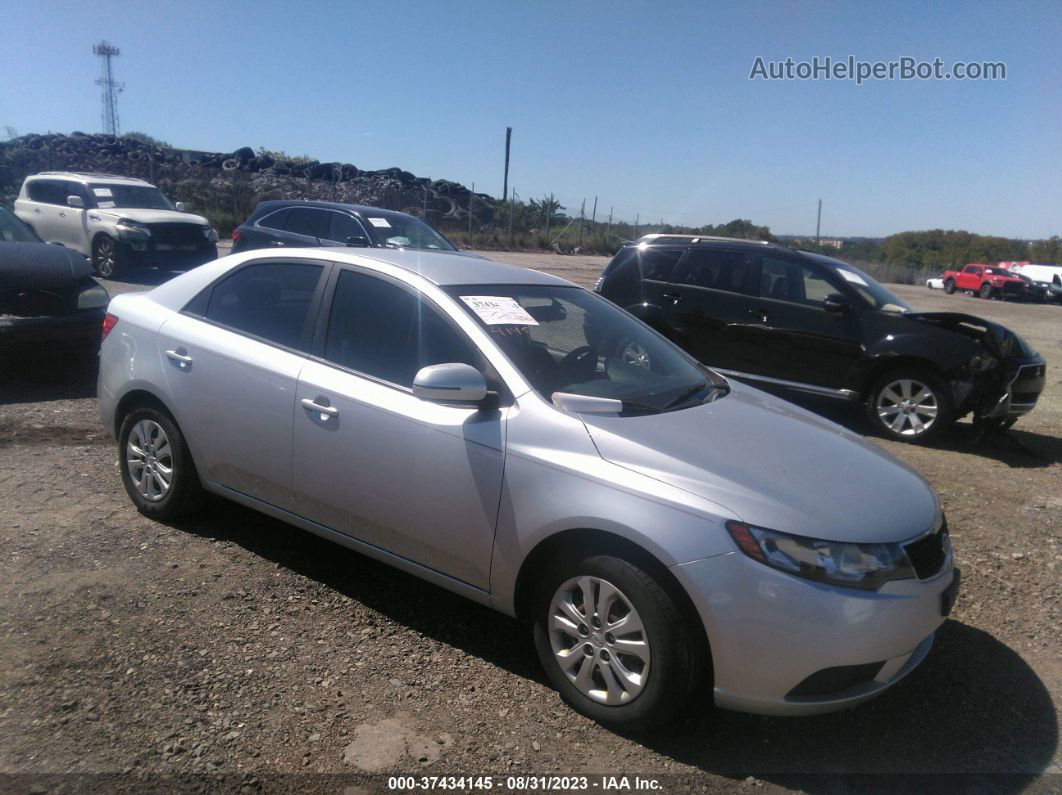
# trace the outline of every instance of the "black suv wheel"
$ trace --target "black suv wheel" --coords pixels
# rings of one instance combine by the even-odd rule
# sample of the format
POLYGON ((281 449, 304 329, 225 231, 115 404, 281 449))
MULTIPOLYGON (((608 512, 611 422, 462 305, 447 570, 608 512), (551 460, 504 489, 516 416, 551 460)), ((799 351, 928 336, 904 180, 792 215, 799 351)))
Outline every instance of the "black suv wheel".
POLYGON ((925 442, 937 436, 954 418, 954 411, 945 382, 934 374, 923 368, 913 367, 889 371, 876 379, 866 398, 867 415, 877 431, 888 438, 909 443, 925 442))

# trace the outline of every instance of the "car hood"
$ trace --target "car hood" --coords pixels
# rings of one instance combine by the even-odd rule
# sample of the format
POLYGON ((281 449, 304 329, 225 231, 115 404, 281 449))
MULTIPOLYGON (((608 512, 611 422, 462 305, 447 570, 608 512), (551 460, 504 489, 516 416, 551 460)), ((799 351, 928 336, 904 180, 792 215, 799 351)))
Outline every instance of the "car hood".
POLYGON ((961 334, 982 343, 994 354, 1003 359, 1016 357, 1025 358, 1036 355, 1024 339, 1004 326, 979 317, 962 313, 946 312, 917 312, 903 313, 902 317, 922 323, 933 325, 946 330, 961 334))
POLYGON ((732 383, 732 393, 713 402, 691 408, 652 415, 628 416, 580 415, 602 458, 726 507, 748 523, 825 540, 861 542, 899 542, 931 529, 939 514, 939 503, 930 486, 920 475, 873 444, 846 429, 794 405, 755 389, 732 383))
POLYGON ((57 245, 41 243, 13 243, 1 242, 0 247, 0 289, 37 290, 52 290, 66 288, 92 273, 91 265, 79 252, 57 245))
POLYGON ((126 218, 141 223, 149 224, 158 223, 182 223, 205 226, 209 224, 207 219, 201 216, 183 212, 164 210, 129 208, 119 208, 99 209, 92 211, 102 216, 118 218, 126 218))

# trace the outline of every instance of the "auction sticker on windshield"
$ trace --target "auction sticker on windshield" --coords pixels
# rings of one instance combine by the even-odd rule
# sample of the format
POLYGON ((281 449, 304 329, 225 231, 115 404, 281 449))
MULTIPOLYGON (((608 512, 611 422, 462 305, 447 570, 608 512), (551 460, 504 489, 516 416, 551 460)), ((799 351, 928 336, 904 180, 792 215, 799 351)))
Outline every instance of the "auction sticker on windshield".
POLYGON ((462 301, 466 303, 481 320, 488 325, 538 325, 537 321, 514 299, 510 297, 480 296, 461 296, 462 301))
POLYGON ((841 268, 837 270, 844 279, 851 283, 863 286, 869 286, 863 277, 856 273, 841 268))
POLYGON ((390 228, 390 223, 384 218, 369 217, 368 219, 371 224, 375 227, 380 228, 390 228))

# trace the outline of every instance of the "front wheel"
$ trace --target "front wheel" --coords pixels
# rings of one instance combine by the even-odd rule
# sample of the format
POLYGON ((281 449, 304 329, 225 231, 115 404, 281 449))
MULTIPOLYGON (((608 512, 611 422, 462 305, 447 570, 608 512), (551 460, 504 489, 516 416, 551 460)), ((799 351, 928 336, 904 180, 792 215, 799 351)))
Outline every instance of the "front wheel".
POLYGON ((954 293, 956 289, 955 279, 948 278, 944 283, 943 289, 945 293, 950 295, 954 293))
POLYGON ((983 283, 980 288, 979 293, 980 298, 985 299, 991 299, 993 296, 993 289, 992 285, 987 283, 983 283))
POLYGON ((954 420, 954 410, 945 382, 931 372, 913 368, 909 370, 895 370, 877 379, 872 386, 866 399, 867 416, 876 429, 888 438, 903 442, 920 443, 934 438, 954 420))
POLYGON ((576 710, 607 727, 625 730, 641 730, 662 724, 684 707, 700 678, 699 641, 674 600, 656 579, 629 560, 609 555, 594 555, 559 562, 542 578, 534 606, 534 637, 538 656, 550 680, 565 701, 576 710))
POLYGON ((105 279, 117 278, 125 268, 125 258, 115 240, 107 235, 100 235, 94 242, 92 248, 92 263, 97 275, 105 279))

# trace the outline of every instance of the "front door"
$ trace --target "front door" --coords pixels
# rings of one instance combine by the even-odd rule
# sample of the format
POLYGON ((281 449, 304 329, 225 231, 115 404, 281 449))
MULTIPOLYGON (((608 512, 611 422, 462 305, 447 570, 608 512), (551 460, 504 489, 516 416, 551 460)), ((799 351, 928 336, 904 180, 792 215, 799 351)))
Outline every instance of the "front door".
POLYGON ((410 387, 417 370, 426 365, 462 361, 490 374, 486 364, 468 340, 436 307, 405 287, 377 275, 345 268, 336 282, 325 337, 299 377, 294 424, 294 476, 300 515, 473 586, 486 589, 502 484, 506 408, 487 410, 443 405, 414 398, 410 387))

